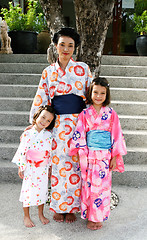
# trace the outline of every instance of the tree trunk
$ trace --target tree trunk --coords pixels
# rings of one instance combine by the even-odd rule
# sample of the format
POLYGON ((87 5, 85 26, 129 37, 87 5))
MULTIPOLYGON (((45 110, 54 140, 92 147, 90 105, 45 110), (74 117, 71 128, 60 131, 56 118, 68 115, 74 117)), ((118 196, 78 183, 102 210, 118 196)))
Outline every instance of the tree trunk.
POLYGON ((106 36, 109 24, 112 22, 114 3, 116 1, 112 0, 72 0, 74 1, 76 17, 76 22, 77 30, 81 37, 81 44, 79 48, 78 49, 77 55, 77 59, 87 63, 89 66, 93 74, 93 76, 99 76, 100 72, 101 59, 103 51, 106 36))
MULTIPOLYGON (((75 7, 76 18, 76 22, 77 30, 81 37, 81 44, 77 51, 77 59, 87 63, 89 66, 94 76, 99 76, 100 71, 101 59, 108 27, 112 20, 114 4, 115 0, 73 0, 75 7)), ((54 33, 62 27, 66 25, 63 17, 61 5, 59 4, 59 0, 40 0, 40 2, 44 12, 52 38, 54 33)), ((50 64, 55 61, 56 61, 57 57, 57 53, 53 43, 52 43, 48 50, 48 60, 50 64)))
MULTIPOLYGON (((62 27, 66 25, 63 17, 61 5, 59 4, 59 0, 39 0, 41 5, 43 9, 44 14, 46 18, 50 33, 51 39, 56 31, 57 31, 62 27)), ((57 52, 55 47, 53 43, 51 43, 48 49, 47 54, 47 59, 50 64, 51 64, 56 61, 57 57, 57 52)))

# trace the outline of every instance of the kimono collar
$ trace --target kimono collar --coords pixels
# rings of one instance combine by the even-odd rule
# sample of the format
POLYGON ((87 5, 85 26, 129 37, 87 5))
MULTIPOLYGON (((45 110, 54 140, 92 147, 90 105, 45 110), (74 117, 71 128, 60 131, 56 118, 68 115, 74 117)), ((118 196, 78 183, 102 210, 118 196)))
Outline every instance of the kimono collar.
POLYGON ((92 114, 94 118, 95 119, 99 118, 98 117, 102 119, 102 120, 106 120, 108 117, 112 112, 112 108, 111 108, 107 106, 102 106, 100 110, 99 115, 96 110, 93 106, 92 104, 90 107, 91 108, 89 108, 92 113, 92 114))
POLYGON ((99 115, 98 113, 92 104, 90 107, 91 111, 92 110, 94 118, 96 118, 101 115, 105 110, 106 112, 106 107, 102 106, 100 110, 99 115))
POLYGON ((68 63, 66 67, 65 71, 61 69, 60 65, 59 64, 59 57, 55 64, 55 66, 56 70, 60 77, 62 77, 66 74, 66 70, 70 68, 69 67, 73 65, 74 60, 71 58, 68 63))
POLYGON ((33 135, 34 134, 36 136, 39 134, 43 133, 47 130, 46 129, 42 129, 39 133, 36 129, 34 125, 31 130, 33 131, 31 131, 33 135))

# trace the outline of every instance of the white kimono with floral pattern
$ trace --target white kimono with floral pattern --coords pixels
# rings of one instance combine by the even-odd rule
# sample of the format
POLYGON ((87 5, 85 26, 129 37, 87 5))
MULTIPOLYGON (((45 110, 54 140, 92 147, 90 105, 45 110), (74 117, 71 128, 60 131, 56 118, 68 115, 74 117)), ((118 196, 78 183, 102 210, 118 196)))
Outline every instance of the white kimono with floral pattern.
MULTIPOLYGON (((72 109, 70 114, 57 115, 56 124, 53 130, 52 163, 51 193, 51 201, 50 210, 59 213, 71 213, 79 211, 80 207, 80 194, 81 190, 80 171, 78 165, 78 160, 76 156, 71 157, 68 155, 70 139, 71 139, 76 125, 78 114, 72 114, 72 109)), ((68 94, 75 94, 82 97, 84 101, 86 92, 86 91, 90 84, 92 77, 88 65, 82 62, 75 62, 71 58, 64 72, 59 66, 58 61, 48 67, 43 71, 39 86, 33 103, 31 111, 30 118, 31 120, 34 113, 38 108, 41 105, 51 104, 51 100, 54 96, 58 96, 68 94)))
POLYGON ((24 132, 23 133, 21 137, 21 142, 16 153, 13 158, 12 162, 17 164, 18 167, 20 167, 21 171, 24 171, 24 176, 21 191, 20 197, 19 201, 23 202, 23 207, 35 206, 43 204, 48 200, 48 169, 51 164, 50 157, 51 146, 52 144, 51 133, 47 130, 43 130, 39 133, 33 126, 33 128, 24 132), (26 157, 28 150, 35 150, 39 152, 47 152, 47 155, 46 160, 44 165, 38 164, 36 167, 34 164, 27 161, 26 157))

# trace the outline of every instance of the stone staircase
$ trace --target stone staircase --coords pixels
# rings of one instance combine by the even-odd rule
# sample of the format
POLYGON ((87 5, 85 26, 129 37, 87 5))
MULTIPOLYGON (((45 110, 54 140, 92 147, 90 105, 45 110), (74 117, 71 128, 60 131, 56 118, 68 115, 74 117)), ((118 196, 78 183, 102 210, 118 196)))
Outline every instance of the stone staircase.
MULTIPOLYGON (((127 145, 128 154, 124 158, 126 171, 122 174, 118 173, 113 173, 113 184, 125 185, 138 187, 143 186, 147 186, 147 57, 110 56, 103 56, 102 60, 101 75, 106 77, 110 83, 111 89, 111 106, 115 109, 119 116, 123 130, 127 145)), ((29 125, 29 113, 33 98, 35 94, 40 78, 42 70, 48 65, 46 58, 46 55, 41 54, 31 55, 15 55, 0 55, 0 133, 0 181, 19 181, 17 174, 17 169, 15 165, 11 163, 12 157, 13 157, 18 146, 20 136, 25 127, 29 125)))

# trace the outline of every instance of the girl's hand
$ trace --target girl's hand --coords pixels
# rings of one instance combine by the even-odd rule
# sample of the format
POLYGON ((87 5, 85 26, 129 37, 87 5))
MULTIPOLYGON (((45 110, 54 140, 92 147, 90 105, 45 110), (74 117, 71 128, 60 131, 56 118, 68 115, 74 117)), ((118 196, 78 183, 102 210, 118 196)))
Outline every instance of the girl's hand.
POLYGON ((110 160, 110 164, 109 168, 111 171, 115 169, 116 167, 116 156, 110 160))
POLYGON ((22 180, 24 176, 24 174, 23 170, 22 172, 19 166, 18 173, 19 176, 22 180))

